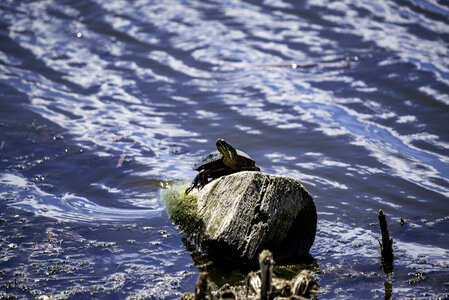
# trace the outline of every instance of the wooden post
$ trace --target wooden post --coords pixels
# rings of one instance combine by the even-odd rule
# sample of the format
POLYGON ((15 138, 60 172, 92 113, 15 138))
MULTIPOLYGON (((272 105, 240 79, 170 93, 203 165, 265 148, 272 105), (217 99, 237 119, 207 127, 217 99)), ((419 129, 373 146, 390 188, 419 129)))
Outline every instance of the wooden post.
POLYGON ((272 286, 272 281, 273 269, 274 263, 275 263, 271 252, 267 250, 263 250, 260 254, 259 257, 259 261, 261 273, 261 285, 260 298, 261 300, 265 300, 269 299, 269 296, 271 292, 272 286))
POLYGON ((381 250, 381 265, 385 273, 388 274, 393 271, 393 259, 394 261, 393 252, 393 247, 392 249, 393 239, 389 235, 385 213, 380 208, 378 215, 382 237, 381 242, 379 239, 379 243, 381 250))
POLYGON ((211 295, 209 283, 209 277, 207 272, 201 272, 199 275, 197 283, 195 289, 195 300, 200 300, 211 299, 211 295))

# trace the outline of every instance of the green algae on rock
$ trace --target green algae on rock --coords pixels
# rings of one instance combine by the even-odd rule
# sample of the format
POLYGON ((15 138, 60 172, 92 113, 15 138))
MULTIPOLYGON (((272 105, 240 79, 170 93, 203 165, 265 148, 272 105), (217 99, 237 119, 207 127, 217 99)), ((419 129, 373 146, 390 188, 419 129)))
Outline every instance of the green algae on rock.
POLYGON ((170 187, 170 189, 164 191, 162 197, 166 207, 167 212, 171 220, 187 233, 187 234, 195 243, 199 243, 197 232, 203 231, 203 226, 197 212, 198 192, 195 190, 188 194, 184 193, 188 184, 178 184, 170 187))

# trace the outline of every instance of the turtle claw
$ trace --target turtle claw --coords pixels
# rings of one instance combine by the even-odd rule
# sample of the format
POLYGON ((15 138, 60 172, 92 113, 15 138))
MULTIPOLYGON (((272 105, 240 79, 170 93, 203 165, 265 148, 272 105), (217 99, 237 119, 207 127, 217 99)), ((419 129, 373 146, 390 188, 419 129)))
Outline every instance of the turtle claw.
POLYGON ((185 190, 185 194, 188 195, 195 187, 199 190, 198 191, 202 189, 205 185, 204 183, 192 183, 192 184, 188 186, 185 190))
POLYGON ((185 194, 188 195, 191 191, 193 188, 193 186, 191 185, 185 189, 185 194))
POLYGON ((194 179, 190 185, 185 189, 185 193, 186 195, 190 193, 193 189, 193 188, 197 187, 201 184, 200 181, 200 174, 202 173, 199 173, 194 179))

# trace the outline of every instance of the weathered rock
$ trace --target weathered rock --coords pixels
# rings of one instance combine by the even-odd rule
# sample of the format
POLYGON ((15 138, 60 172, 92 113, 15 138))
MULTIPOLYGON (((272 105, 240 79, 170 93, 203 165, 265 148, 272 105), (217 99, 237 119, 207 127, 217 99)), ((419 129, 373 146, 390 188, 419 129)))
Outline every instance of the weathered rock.
MULTIPOLYGON (((315 207, 312 197, 302 184, 292 178, 256 172, 245 171, 222 177, 211 182, 198 192, 197 210, 182 211, 183 216, 173 216, 169 208, 169 213, 174 221, 204 250, 210 255, 222 258, 235 259, 255 262, 260 251, 264 249, 270 249, 280 262, 297 260, 307 255, 315 237, 317 216, 315 207)), ((183 206, 193 208, 192 204, 183 206)))

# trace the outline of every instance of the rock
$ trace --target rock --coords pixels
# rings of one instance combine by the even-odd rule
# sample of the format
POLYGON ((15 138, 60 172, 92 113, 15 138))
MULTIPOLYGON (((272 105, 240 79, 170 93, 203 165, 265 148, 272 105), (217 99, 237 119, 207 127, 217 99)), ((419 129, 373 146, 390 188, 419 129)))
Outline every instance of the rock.
POLYGON ((193 204, 195 195, 188 199, 188 205, 176 195, 166 198, 168 211, 173 220, 205 251, 210 255, 225 259, 235 259, 247 262, 256 262, 258 254, 264 249, 270 249, 279 262, 288 261, 296 261, 308 255, 315 238, 317 217, 316 210, 312 197, 302 184, 292 178, 250 171, 244 171, 221 177, 211 182, 198 192, 196 211, 193 204), (175 209, 181 204, 189 209, 185 210, 175 209), (173 215, 174 210, 177 214, 173 215))

